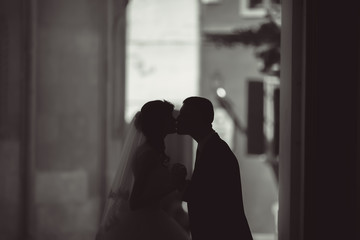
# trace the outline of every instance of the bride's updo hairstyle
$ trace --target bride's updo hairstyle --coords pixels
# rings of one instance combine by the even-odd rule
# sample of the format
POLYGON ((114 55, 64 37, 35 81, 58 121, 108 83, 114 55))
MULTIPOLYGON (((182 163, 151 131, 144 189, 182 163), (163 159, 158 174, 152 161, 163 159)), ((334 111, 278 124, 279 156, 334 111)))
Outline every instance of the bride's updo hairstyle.
POLYGON ((148 137, 156 136, 164 131, 164 126, 167 126, 166 121, 168 121, 168 116, 172 113, 174 109, 174 105, 167 101, 155 100, 156 101, 151 101, 144 104, 140 112, 136 113, 135 125, 138 130, 142 131, 145 136, 148 137))

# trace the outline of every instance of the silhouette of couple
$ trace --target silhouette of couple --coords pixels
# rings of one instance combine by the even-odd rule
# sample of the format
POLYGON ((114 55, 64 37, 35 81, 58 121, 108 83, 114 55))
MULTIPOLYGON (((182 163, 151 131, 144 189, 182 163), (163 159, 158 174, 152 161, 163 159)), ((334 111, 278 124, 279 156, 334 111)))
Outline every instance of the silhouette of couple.
POLYGON ((200 97, 190 97, 184 100, 177 119, 173 118, 174 105, 166 101, 151 101, 145 104, 136 115, 130 126, 124 145, 117 173, 106 204, 97 239, 106 240, 116 239, 131 240, 155 239, 160 240, 226 240, 230 239, 243 240, 252 239, 250 230, 244 211, 239 167, 237 159, 229 147, 212 128, 214 113, 212 104, 208 99, 200 97), (166 156, 164 140, 167 134, 173 133, 191 136, 198 144, 195 161, 195 165, 191 179, 186 179, 187 171, 183 164, 170 164, 170 158, 166 156), (190 227, 190 235, 169 215, 162 210, 161 204, 163 199, 174 191, 181 193, 182 201, 187 201, 190 227))

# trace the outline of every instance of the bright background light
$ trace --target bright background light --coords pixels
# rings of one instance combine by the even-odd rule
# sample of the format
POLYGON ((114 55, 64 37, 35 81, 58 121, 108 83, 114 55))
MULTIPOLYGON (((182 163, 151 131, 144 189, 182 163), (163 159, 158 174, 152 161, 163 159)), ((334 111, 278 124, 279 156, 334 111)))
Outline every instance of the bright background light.
POLYGON ((218 88, 216 91, 218 96, 222 98, 224 98, 226 96, 226 92, 224 88, 218 88))
POLYGON ((191 0, 139 0, 130 2, 128 6, 126 59, 126 108, 125 117, 128 122, 145 102, 157 99, 171 101, 178 109, 181 105, 183 100, 187 97, 198 94, 199 76, 199 49, 200 45, 199 40, 199 33, 198 2, 191 0))

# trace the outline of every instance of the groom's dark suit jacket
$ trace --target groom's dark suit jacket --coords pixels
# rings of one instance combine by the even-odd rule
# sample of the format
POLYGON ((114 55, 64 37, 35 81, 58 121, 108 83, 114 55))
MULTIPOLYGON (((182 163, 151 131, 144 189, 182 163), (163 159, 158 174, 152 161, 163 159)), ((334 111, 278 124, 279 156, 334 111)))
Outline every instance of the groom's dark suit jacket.
POLYGON ((194 171, 190 182, 184 194, 184 199, 188 204, 190 227, 193 240, 248 240, 252 239, 250 229, 244 212, 242 194, 239 165, 235 156, 227 144, 214 132, 208 138, 197 154, 194 171))

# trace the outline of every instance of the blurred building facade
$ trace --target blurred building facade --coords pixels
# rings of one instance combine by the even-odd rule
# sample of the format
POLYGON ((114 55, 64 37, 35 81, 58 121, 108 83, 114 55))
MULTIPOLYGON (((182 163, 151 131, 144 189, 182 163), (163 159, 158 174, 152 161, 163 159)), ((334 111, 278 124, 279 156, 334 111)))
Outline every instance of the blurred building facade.
MULTIPOLYGON (((255 58, 255 48, 239 45, 232 47, 219 46, 203 39, 201 49, 201 69, 200 94, 212 100, 215 106, 215 118, 214 127, 233 149, 238 158, 240 165, 245 209, 252 232, 258 234, 267 239, 273 239, 276 231, 274 208, 277 202, 278 187, 276 177, 271 167, 266 161, 264 145, 264 133, 260 134, 255 140, 261 149, 257 152, 248 151, 248 142, 249 136, 244 132, 254 122, 260 123, 256 126, 260 132, 264 130, 263 126, 265 118, 264 109, 264 101, 265 83, 265 77, 260 71, 260 61, 255 58), (232 109, 242 129, 237 129, 230 114, 226 112, 219 101, 219 95, 224 94, 232 109), (250 83, 257 82, 260 88, 257 95, 257 102, 251 102, 250 83), (250 115, 253 108, 260 110, 260 114, 254 118, 250 115), (221 93, 222 88, 226 91, 221 93)), ((207 33, 230 33, 237 29, 257 28, 263 22, 266 12, 264 2, 258 1, 258 5, 246 0, 219 0, 215 1, 201 1, 201 31, 203 35, 207 33)), ((248 131, 253 136, 253 132, 248 131)))

